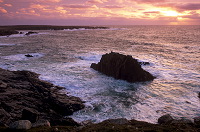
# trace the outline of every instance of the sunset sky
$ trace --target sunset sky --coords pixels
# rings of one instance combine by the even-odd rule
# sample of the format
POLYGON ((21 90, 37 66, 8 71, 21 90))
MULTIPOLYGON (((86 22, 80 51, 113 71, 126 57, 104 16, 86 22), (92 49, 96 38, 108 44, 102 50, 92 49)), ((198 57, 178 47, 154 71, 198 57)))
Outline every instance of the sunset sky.
POLYGON ((0 0, 0 25, 21 25, 26 24, 65 25, 200 25, 200 0, 0 0))

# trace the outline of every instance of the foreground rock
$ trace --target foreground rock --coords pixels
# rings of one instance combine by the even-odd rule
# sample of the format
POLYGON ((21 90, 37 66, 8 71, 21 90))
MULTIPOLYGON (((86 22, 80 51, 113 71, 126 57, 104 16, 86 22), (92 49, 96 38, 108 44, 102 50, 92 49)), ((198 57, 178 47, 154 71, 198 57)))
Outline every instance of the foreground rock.
POLYGON ((31 128, 32 126, 31 122, 27 120, 18 120, 20 121, 16 121, 10 124, 9 128, 12 129, 25 129, 26 130, 31 128))
MULTIPOLYGON (((134 120, 118 119, 109 119, 97 124, 93 124, 82 128, 80 130, 76 130, 76 131, 81 132, 199 132, 200 130, 200 128, 197 127, 191 124, 186 123, 174 124, 168 123, 160 125, 161 124, 153 124, 141 121, 134 120)), ((176 121, 175 119, 174 121, 176 121)))
MULTIPOLYGON (((11 71, 5 70, 0 68, 0 123, 8 125, 12 122, 22 119, 31 121, 32 123, 40 119, 45 119, 51 121, 58 119, 62 119, 64 116, 71 115, 73 112, 84 108, 83 101, 76 97, 64 95, 59 92, 59 91, 64 88, 56 86, 52 84, 38 79, 38 74, 32 72, 26 71, 11 71)), ((72 120, 71 118, 71 122, 75 122, 72 120)))
POLYGON ((134 82, 149 81, 153 80, 155 77, 148 72, 142 69, 140 63, 135 59, 131 57, 133 56, 119 54, 119 53, 112 52, 108 54, 104 54, 98 64, 92 63, 90 67, 106 75, 114 77, 116 79, 120 79, 125 80, 129 82, 134 82))
MULTIPOLYGON (((41 120, 36 123, 32 123, 32 127, 29 131, 28 129, 27 132, 52 132, 56 131, 63 132, 198 132, 200 131, 200 127, 187 121, 179 122, 179 120, 177 120, 173 119, 173 122, 177 122, 178 123, 167 122, 169 123, 161 124, 153 124, 146 122, 134 120, 128 120, 124 118, 120 118, 122 119, 109 119, 102 122, 96 124, 92 123, 83 124, 82 126, 71 126, 63 124, 64 125, 56 126, 50 126, 50 124, 49 122, 45 120, 41 120)), ((6 132, 10 132, 10 129, 2 128, 0 126, 0 131, 6 132)))

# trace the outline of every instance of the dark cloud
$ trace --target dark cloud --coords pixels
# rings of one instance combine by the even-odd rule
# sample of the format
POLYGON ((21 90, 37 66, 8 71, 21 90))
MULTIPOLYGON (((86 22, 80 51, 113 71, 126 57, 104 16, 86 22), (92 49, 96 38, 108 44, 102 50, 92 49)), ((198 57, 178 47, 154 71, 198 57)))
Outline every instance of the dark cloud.
POLYGON ((112 9, 116 9, 125 8, 122 6, 112 5, 108 5, 103 7, 104 8, 112 9))
POLYGON ((181 17, 185 18, 194 19, 199 19, 200 21, 200 14, 194 11, 192 11, 187 15, 181 17))
POLYGON ((200 8, 200 3, 198 4, 190 4, 178 5, 174 7, 180 10, 199 10, 200 8))
POLYGON ((162 3, 158 4, 155 6, 162 7, 172 8, 180 12, 194 10, 200 10, 200 3, 195 3, 197 4, 192 3, 184 4, 170 3, 162 3))

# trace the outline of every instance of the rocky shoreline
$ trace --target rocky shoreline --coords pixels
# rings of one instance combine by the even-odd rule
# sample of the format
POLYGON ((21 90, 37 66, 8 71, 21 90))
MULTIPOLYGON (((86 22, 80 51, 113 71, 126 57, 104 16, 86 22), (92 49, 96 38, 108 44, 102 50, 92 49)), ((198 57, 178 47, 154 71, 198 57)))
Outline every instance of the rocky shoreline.
MULTIPOLYGON (((11 26, 0 26, 0 36, 8 36, 14 34, 18 34, 22 33, 18 31, 20 30, 62 30, 66 29, 70 30, 77 29, 108 29, 108 27, 94 26, 61 26, 45 25, 15 25, 11 26)), ((33 31, 28 31, 31 32, 33 31)))
POLYGON ((48 120, 53 124, 57 125, 57 122, 61 122, 64 121, 70 123, 68 124, 72 124, 76 122, 69 118, 62 118, 65 116, 72 115, 74 112, 84 108, 84 103, 79 97, 69 96, 65 94, 61 94, 60 90, 65 89, 62 87, 55 86, 52 84, 38 79, 38 74, 28 71, 11 71, 5 70, 0 68, 0 122, 1 126, 7 126, 11 123, 18 120, 28 120, 33 123, 39 120, 48 120))
POLYGON ((92 131, 101 132, 109 131, 130 132, 192 132, 200 132, 200 117, 197 117, 192 121, 185 119, 174 119, 169 115, 164 115, 158 119, 158 124, 153 124, 141 121, 134 120, 120 119, 109 119, 99 123, 95 124, 89 121, 85 121, 81 123, 77 123, 72 119, 66 116, 70 115, 74 112, 84 108, 84 102, 80 99, 76 97, 65 95, 67 94, 61 94, 60 90, 64 89, 62 87, 56 86, 48 82, 38 79, 39 74, 28 71, 10 71, 0 68, 0 131, 4 132, 15 131, 18 129, 24 129, 21 131, 36 132, 50 132, 54 131, 67 132, 88 132, 92 131))

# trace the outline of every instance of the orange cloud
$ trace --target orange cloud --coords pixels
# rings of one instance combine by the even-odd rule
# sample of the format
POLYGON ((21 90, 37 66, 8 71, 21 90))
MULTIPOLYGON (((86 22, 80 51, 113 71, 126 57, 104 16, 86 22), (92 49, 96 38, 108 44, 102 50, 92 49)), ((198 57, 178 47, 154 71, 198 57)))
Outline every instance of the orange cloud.
POLYGON ((165 0, 129 0, 131 1, 139 3, 144 3, 149 4, 162 3, 167 1, 165 0))
POLYGON ((0 7, 0 12, 3 13, 7 13, 7 10, 3 9, 5 8, 0 7))
POLYGON ((0 3, 4 2, 2 1, 4 0, 0 0, 0 3))
POLYGON ((77 9, 81 10, 88 9, 95 9, 99 8, 95 5, 90 6, 90 5, 76 4, 71 4, 69 5, 64 5, 62 6, 66 8, 77 9))
POLYGON ((123 6, 113 5, 107 5, 102 8, 114 9, 116 9, 125 8, 123 6))
POLYGON ((53 2, 57 3, 63 1, 61 0, 36 0, 34 1, 39 2, 46 3, 53 2))
POLYGON ((10 4, 3 4, 8 7, 12 7, 12 5, 10 4))
POLYGON ((67 14, 65 13, 69 12, 62 7, 56 7, 56 9, 55 7, 56 11, 62 14, 67 14))

